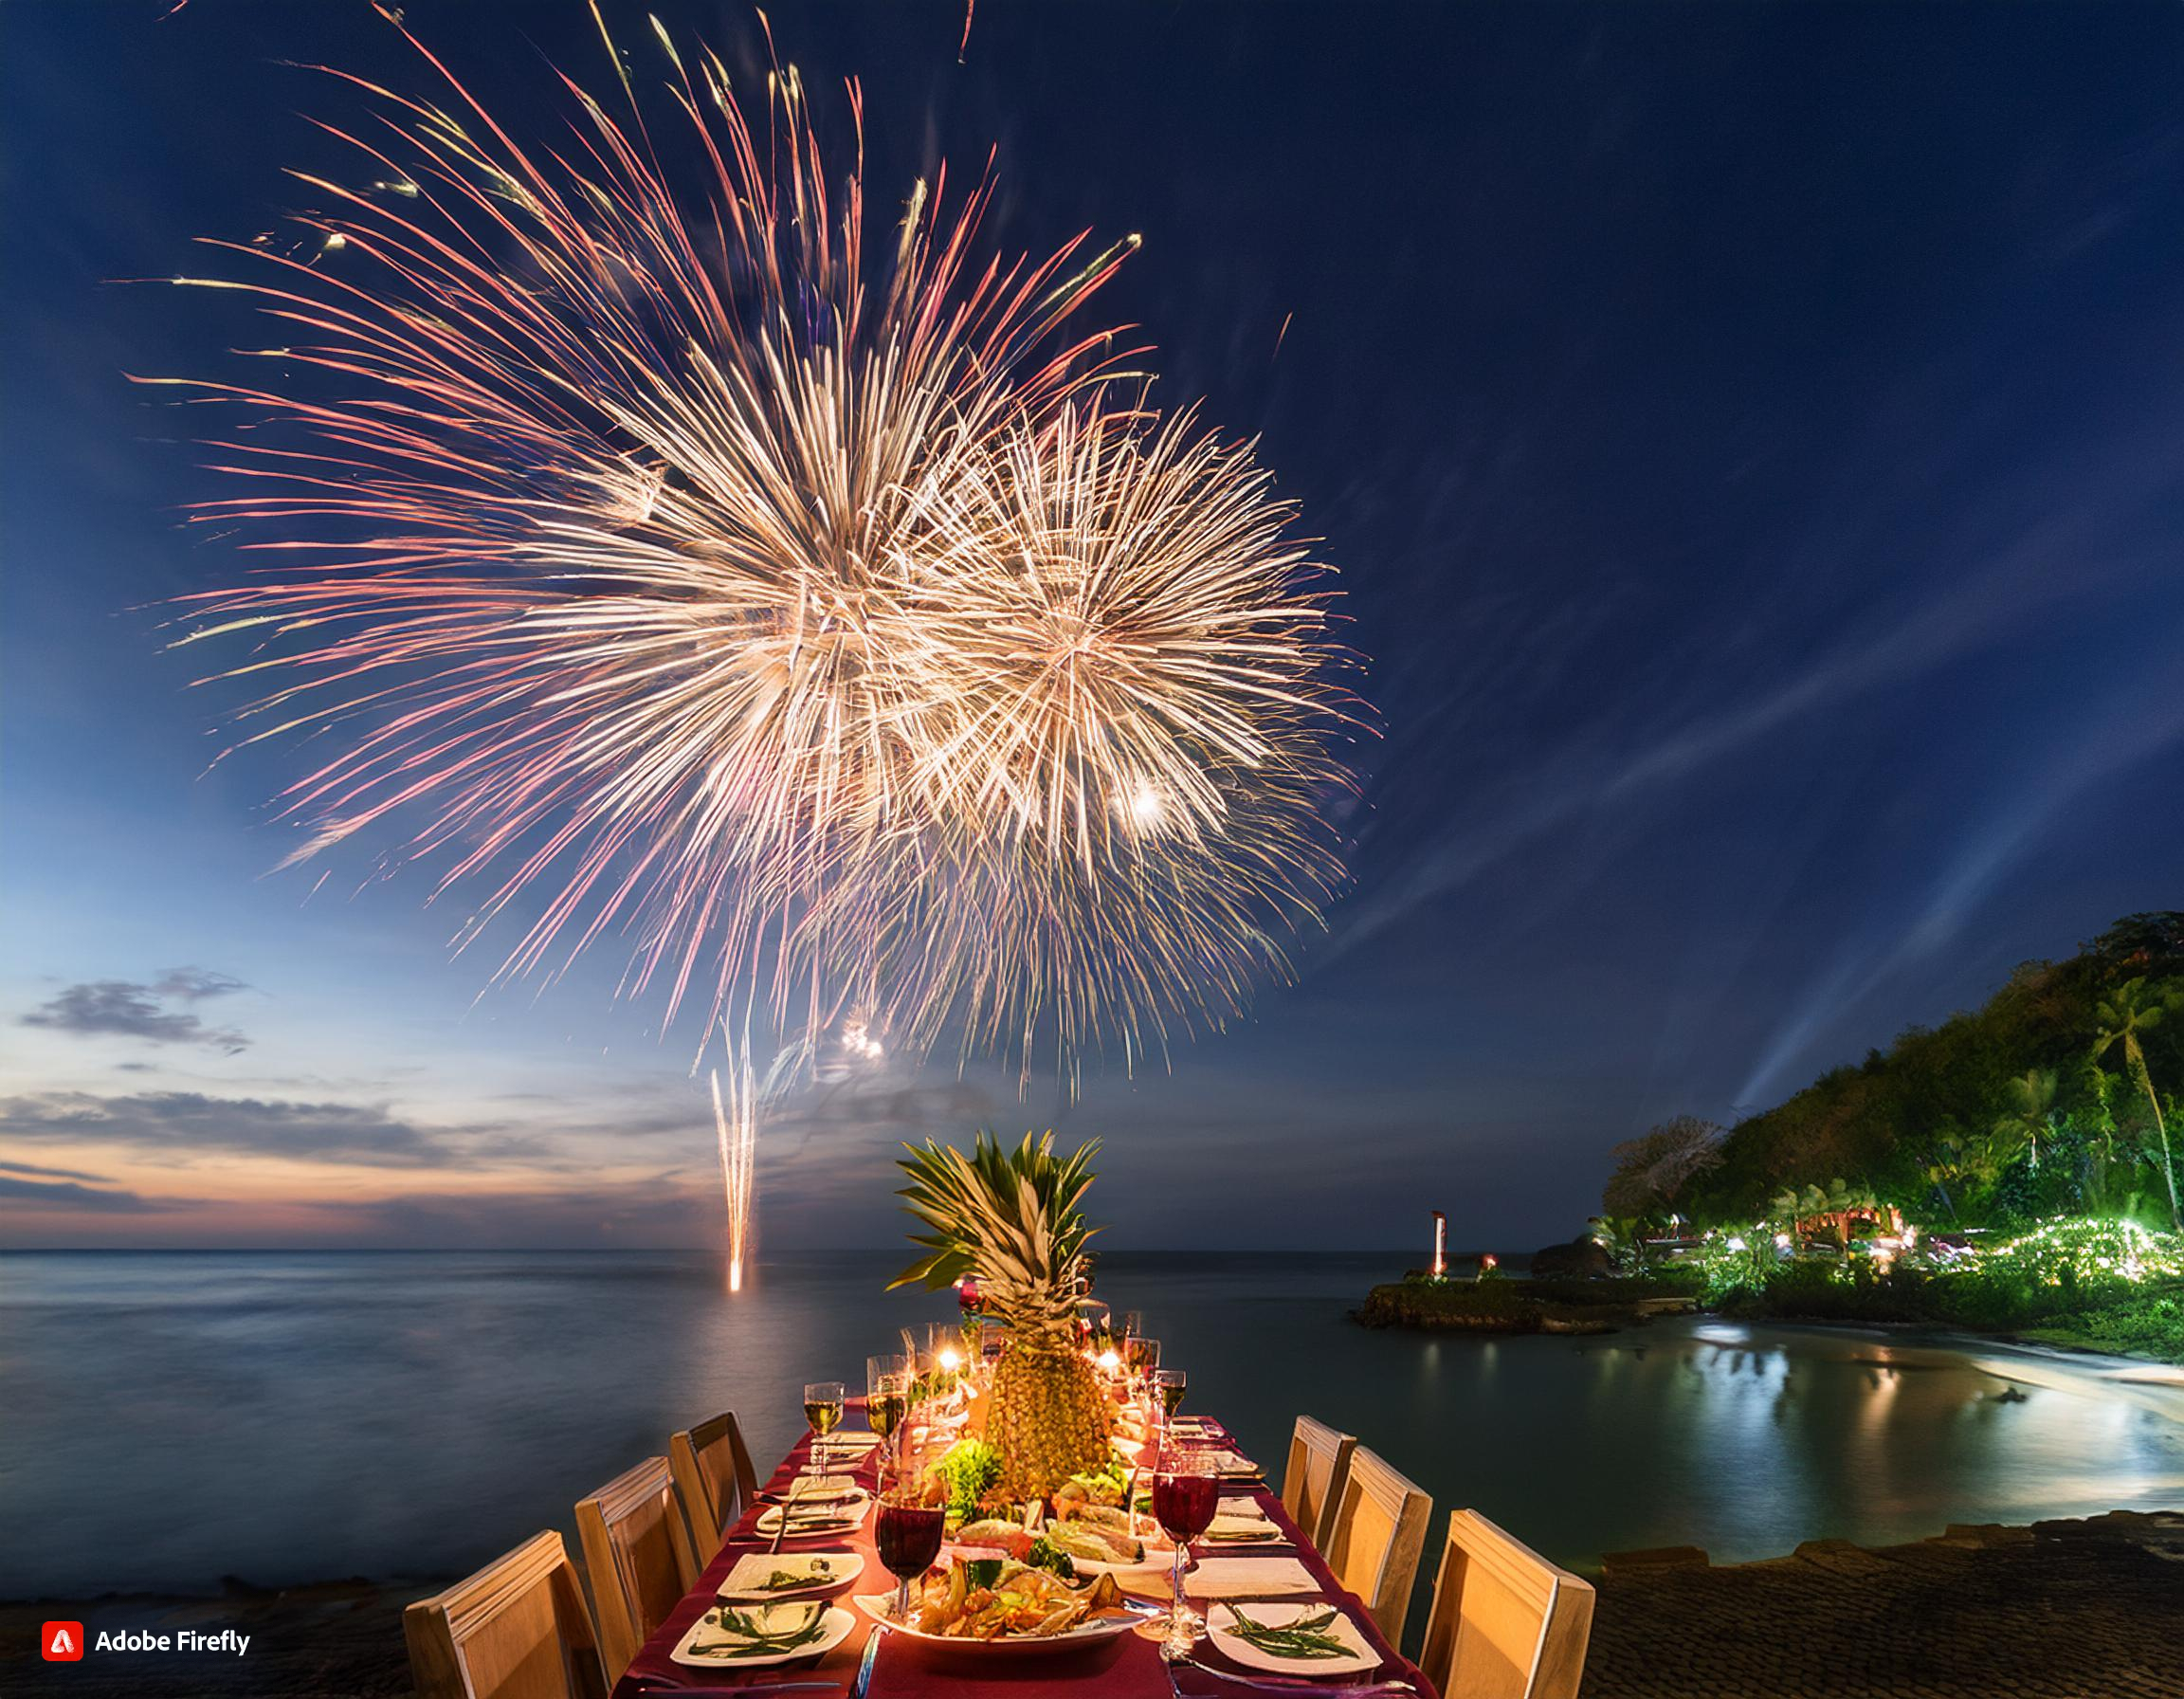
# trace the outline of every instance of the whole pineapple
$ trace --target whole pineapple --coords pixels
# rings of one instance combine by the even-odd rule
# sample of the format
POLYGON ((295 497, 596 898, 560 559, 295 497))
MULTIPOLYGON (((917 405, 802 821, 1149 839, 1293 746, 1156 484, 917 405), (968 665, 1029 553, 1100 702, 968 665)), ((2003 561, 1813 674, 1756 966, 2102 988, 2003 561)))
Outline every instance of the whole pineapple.
POLYGON ((1094 1140, 1065 1159, 1055 1154, 1052 1132, 1027 1136, 1012 1154, 981 1131, 970 1156, 933 1142, 900 1162, 912 1183, 901 1192, 911 1213, 933 1231, 910 1236, 929 1252, 898 1277, 889 1288, 918 1282, 935 1290, 967 1276, 976 1278, 984 1312, 1007 1330, 988 1401, 985 1438, 1001 1453, 1003 1491, 1025 1500, 1048 1496, 1071 1474, 1101 1467, 1109 1457, 1109 1406, 1091 1366, 1081 1354, 1077 1331, 1077 1287, 1091 1233, 1078 1205, 1093 1178, 1087 1166, 1099 1144, 1094 1140))

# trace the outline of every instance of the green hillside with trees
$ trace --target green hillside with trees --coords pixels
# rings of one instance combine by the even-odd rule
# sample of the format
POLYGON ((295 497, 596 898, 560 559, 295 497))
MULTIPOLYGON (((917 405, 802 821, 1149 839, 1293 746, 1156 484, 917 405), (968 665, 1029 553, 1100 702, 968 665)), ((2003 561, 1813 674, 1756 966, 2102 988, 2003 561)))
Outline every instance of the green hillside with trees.
POLYGON ((2066 960, 2025 962, 1981 1009, 1902 1032, 1888 1049, 1829 1072, 1781 1105, 1740 1123, 1720 1142, 1718 1159, 1689 1176, 1671 1204, 1696 1222, 1761 1220, 1783 1192, 1844 1179, 1933 1228, 2017 1229, 2062 1214, 2132 1217, 2149 1226, 2175 1228, 2175 1168, 2167 1156, 2184 1069, 2184 913, 2163 911, 2121 919, 2066 960))
POLYGON ((2026 962, 1979 1009, 1907 1032, 1860 1064, 1835 1069, 1784 1103, 1728 1128, 1683 1115, 1620 1145, 1590 1234, 1534 1259, 1542 1273, 1602 1269, 1642 1282, 1684 1282, 1701 1303, 1732 1314, 1978 1329, 2184 1361, 2184 1248, 2175 1147, 2184 1108, 2184 912, 2127 916, 2065 960, 2026 962))

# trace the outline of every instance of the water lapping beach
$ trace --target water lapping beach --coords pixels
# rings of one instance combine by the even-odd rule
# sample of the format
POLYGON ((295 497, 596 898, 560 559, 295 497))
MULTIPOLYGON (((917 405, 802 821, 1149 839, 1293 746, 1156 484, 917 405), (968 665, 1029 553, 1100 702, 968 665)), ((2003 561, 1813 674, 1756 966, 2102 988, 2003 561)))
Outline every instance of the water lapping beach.
MULTIPOLYGON (((699 1253, 10 1253, 0 1257, 0 1505, 17 1537, 0 1546, 0 1598, 209 1589, 228 1574, 270 1586, 341 1576, 429 1577, 464 1572, 538 1527, 565 1525, 573 1501, 713 1409, 737 1408, 763 1463, 800 1432, 799 1383, 822 1376, 854 1381, 895 1329, 952 1313, 946 1296, 882 1292, 901 1256, 892 1251, 770 1258, 742 1295, 723 1292, 719 1259, 699 1253)), ((1218 1412, 1278 1471, 1291 1417, 1301 1408, 1359 1434, 1432 1492, 1438 1511, 1472 1505, 1558 1560, 1583 1566, 1606 1551, 1689 1543, 1728 1562, 1780 1554, 1812 1537, 1882 1544, 1935 1534, 1948 1522, 2011 1522, 2184 1505, 2184 1389, 2155 1369, 1981 1343, 1684 1319, 1602 1338, 1474 1338, 1365 1331, 1346 1318, 1371 1283, 1401 1273, 1400 1256, 1114 1253, 1101 1264, 1100 1291, 1118 1308, 1141 1307, 1200 1408, 1218 1412)))

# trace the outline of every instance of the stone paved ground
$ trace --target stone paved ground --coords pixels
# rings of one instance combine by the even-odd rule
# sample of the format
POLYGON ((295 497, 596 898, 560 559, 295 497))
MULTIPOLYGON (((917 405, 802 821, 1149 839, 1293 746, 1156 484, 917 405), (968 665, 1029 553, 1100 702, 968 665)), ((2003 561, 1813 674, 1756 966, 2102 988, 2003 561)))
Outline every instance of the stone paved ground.
POLYGON ((1786 1559, 1713 1569, 1694 1562, 1610 1562, 1600 1587, 1582 1699, 2184 1699, 2184 1517, 2117 1514, 2085 1522, 2046 1523, 2031 1528, 1954 1528, 1943 1538, 1874 1550, 1841 1542, 1810 1542, 1786 1559))

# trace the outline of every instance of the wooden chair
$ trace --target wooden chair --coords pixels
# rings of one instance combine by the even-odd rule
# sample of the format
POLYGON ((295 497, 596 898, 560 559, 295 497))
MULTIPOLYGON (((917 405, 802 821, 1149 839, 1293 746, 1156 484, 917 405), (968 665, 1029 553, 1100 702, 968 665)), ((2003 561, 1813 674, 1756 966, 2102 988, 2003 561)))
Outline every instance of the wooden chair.
POLYGON ((592 1622, 576 1574, 560 1533, 543 1532, 454 1587, 406 1607, 404 1630, 413 1679, 421 1699, 604 1699, 607 1690, 592 1622))
POLYGON ((692 1537, 701 1562, 719 1550, 731 1527, 756 1496, 758 1479, 734 1413, 726 1412, 671 1436, 669 1453, 673 1472, 690 1525, 692 1537))
POLYGON ((700 1570, 666 1459, 654 1455, 575 1505, 575 1516, 599 1630, 599 1643, 608 1681, 617 1681, 643 1644, 694 1584, 700 1570))
POLYGON ((1575 1699, 1579 1690, 1595 1602, 1594 1588, 1582 1578, 1554 1565, 1473 1510, 1452 1512, 1425 1635, 1420 1665, 1446 1699, 1575 1699))
POLYGON ((1430 1497, 1392 1469, 1369 1449, 1359 1445, 1354 1449, 1342 1491, 1336 1501, 1324 1555, 1341 1584, 1361 1599, 1388 1639, 1398 1644, 1432 1513, 1430 1497))
POLYGON ((1356 1439, 1352 1435, 1338 1432, 1302 1414, 1296 1420, 1282 1489, 1282 1503, 1306 1538, 1319 1547, 1326 1544, 1332 1515, 1343 1490, 1356 1439))

